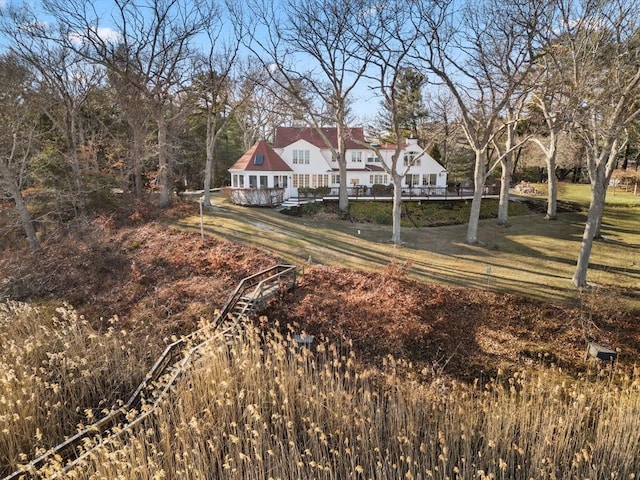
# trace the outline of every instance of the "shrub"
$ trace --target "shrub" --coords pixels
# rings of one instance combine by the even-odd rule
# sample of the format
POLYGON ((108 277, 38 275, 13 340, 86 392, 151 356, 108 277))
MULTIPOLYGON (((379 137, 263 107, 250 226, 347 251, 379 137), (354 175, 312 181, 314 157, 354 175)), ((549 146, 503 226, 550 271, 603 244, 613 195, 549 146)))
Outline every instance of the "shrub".
POLYGON ((331 191, 331 187, 318 187, 314 188, 306 187, 299 187, 298 190, 299 195, 304 196, 322 197, 323 196, 329 195, 331 191))
POLYGON ((379 196, 389 196, 393 195, 393 185, 375 184, 371 186, 371 192, 374 197, 379 196))

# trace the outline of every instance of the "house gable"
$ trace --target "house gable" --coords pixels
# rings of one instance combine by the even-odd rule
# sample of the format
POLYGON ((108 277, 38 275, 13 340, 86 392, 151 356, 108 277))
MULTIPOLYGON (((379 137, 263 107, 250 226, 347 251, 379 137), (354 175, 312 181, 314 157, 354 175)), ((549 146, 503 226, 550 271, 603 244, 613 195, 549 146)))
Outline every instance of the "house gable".
POLYGON ((229 168, 230 171, 253 171, 276 172, 288 172, 292 171, 291 167, 262 139, 255 144, 244 154, 240 158, 234 165, 229 168))
POLYGON ((331 154, 330 150, 315 145, 304 139, 299 139, 290 144, 278 149, 278 151, 285 162, 291 167, 293 171, 310 173, 315 171, 324 172, 331 168, 330 163, 331 154))

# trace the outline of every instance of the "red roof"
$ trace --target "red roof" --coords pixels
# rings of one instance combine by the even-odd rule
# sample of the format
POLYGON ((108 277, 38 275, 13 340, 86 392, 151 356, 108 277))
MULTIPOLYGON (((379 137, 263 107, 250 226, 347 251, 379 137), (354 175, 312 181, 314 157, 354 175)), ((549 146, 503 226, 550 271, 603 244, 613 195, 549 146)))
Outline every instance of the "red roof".
MULTIPOLYGON (((314 128, 308 127, 278 127, 276 130, 274 148, 283 148, 299 140, 304 140, 319 148, 329 148, 318 131, 314 128)), ((346 149, 352 149, 365 148, 360 144, 355 142, 354 139, 364 143, 364 132, 362 127, 348 128, 348 137, 346 140, 346 149)), ((333 148, 337 148, 337 129, 334 127, 319 128, 330 142, 333 148)))
POLYGON ((239 159, 229 170, 261 171, 293 171, 282 159, 264 140, 260 140, 255 144, 245 153, 239 159))

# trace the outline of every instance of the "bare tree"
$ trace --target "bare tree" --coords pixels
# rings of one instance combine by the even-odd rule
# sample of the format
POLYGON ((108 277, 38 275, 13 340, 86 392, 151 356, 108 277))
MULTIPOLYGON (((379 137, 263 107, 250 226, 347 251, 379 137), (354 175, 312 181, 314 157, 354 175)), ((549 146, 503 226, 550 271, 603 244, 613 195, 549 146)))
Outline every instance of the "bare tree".
POLYGON ((101 16, 108 6, 97 0, 45 0, 43 4, 48 14, 56 20, 60 34, 57 38, 66 49, 72 50, 83 56, 86 60, 103 66, 138 89, 146 100, 157 130, 157 145, 158 167, 156 181, 160 192, 159 206, 164 207, 170 205, 172 189, 169 134, 168 129, 169 116, 175 96, 190 77, 190 59, 195 52, 194 39, 208 28, 217 17, 217 8, 208 0, 195 1, 179 0, 144 0, 138 3, 125 0, 113 0, 110 10, 111 14, 108 23, 101 16), (118 51, 126 55, 126 62, 121 55, 117 55, 118 51))
POLYGON ((143 194, 144 182, 143 176, 145 160, 148 155, 145 151, 145 147, 150 130, 149 123, 150 112, 148 103, 142 91, 135 85, 142 82, 142 73, 137 67, 124 47, 120 46, 112 52, 113 56, 108 62, 119 65, 117 69, 107 69, 107 75, 110 85, 115 91, 116 99, 123 118, 129 128, 130 134, 129 163, 130 173, 128 183, 133 179, 133 188, 137 198, 141 198, 143 194), (115 73, 122 71, 127 75, 115 73))
POLYGON ((475 154, 474 191, 466 239, 467 243, 474 244, 478 242, 477 234, 481 202, 486 180, 493 169, 499 165, 505 156, 518 147, 518 142, 500 154, 490 165, 485 164, 488 151, 511 123, 504 121, 505 113, 516 95, 524 88, 523 79, 533 63, 535 35, 537 24, 545 7, 541 2, 504 2, 496 0, 481 3, 470 1, 464 2, 461 7, 459 2, 443 2, 439 15, 434 16, 430 1, 424 1, 419 17, 423 23, 424 41, 421 57, 430 71, 448 88, 458 104, 460 112, 460 123, 468 142, 475 154))
POLYGON ((573 282, 576 287, 587 287, 587 272, 593 241, 599 234, 607 190, 619 153, 625 146, 627 129, 640 115, 640 44, 638 36, 640 21, 634 3, 621 0, 591 0, 581 1, 567 0, 560 2, 562 34, 555 40, 566 52, 567 66, 562 71, 565 81, 570 84, 576 107, 572 115, 572 132, 581 139, 586 148, 586 158, 591 188, 591 200, 573 282))
POLYGON ((257 140, 262 139, 273 141, 275 137, 275 131, 286 119, 286 109, 282 106, 279 98, 271 93, 275 87, 268 85, 269 81, 255 69, 252 69, 253 75, 243 79, 240 87, 245 93, 241 94, 248 99, 235 112, 234 117, 235 121, 242 133, 244 150, 248 150, 257 140))
POLYGON ((422 138, 426 139, 428 143, 437 145, 440 152, 442 165, 449 170, 450 166, 449 161, 450 144, 455 143, 458 128, 458 124, 455 120, 457 117, 457 105, 454 99, 447 90, 434 92, 427 97, 427 102, 429 106, 429 110, 432 121, 426 125, 427 132, 421 133, 422 138))
POLYGON ((104 72, 100 67, 86 63, 78 54, 60 45, 58 36, 48 25, 36 20, 36 14, 25 8, 15 8, 11 6, 6 8, 2 23, 2 30, 12 38, 11 49, 25 61, 37 74, 41 90, 39 110, 49 121, 58 134, 55 142, 51 142, 67 160, 71 168, 73 179, 73 192, 66 192, 68 202, 72 204, 77 214, 84 215, 86 199, 91 190, 84 181, 90 165, 83 163, 82 152, 86 146, 87 140, 82 110, 91 92, 101 84, 104 72))
POLYGON ((193 84, 189 90, 195 92, 199 107, 205 111, 207 125, 206 132, 206 156, 203 204, 211 207, 211 188, 214 180, 214 176, 219 170, 216 160, 215 153, 218 140, 222 132, 235 117, 235 112, 251 99, 256 84, 250 62, 241 62, 238 57, 239 39, 224 46, 219 46, 219 35, 214 36, 210 34, 211 49, 208 55, 200 57, 193 84))
POLYGON ((346 177, 346 142, 350 117, 349 107, 353 92, 367 66, 367 59, 358 52, 359 36, 364 34, 361 20, 363 12, 368 8, 364 0, 290 0, 280 3, 256 0, 246 0, 247 11, 243 12, 239 5, 234 8, 237 17, 247 27, 244 31, 247 46, 260 59, 274 86, 273 94, 281 96, 283 101, 291 101, 299 111, 299 118, 304 120, 315 129, 338 162, 340 175, 339 206, 342 211, 346 211, 348 204, 346 177), (333 144, 321 128, 329 124, 335 125, 337 132, 337 145, 333 144))
POLYGON ((534 73, 533 83, 535 88, 530 98, 531 106, 540 113, 545 126, 532 134, 531 140, 543 153, 546 165, 548 179, 547 210, 545 218, 552 220, 557 219, 557 178, 556 173, 559 141, 562 131, 568 128, 567 120, 575 107, 572 103, 574 97, 570 95, 569 84, 562 79, 562 72, 564 68, 564 54, 560 45, 548 45, 545 49, 547 53, 539 59, 539 63, 534 73))
MULTIPOLYGON (((374 151, 385 171, 390 175, 393 185, 392 217, 393 221, 391 242, 401 245, 401 225, 402 181, 419 156, 401 157, 405 139, 403 134, 411 119, 411 109, 416 106, 407 97, 408 92, 403 83, 407 81, 407 72, 415 72, 410 63, 413 58, 415 45, 420 36, 420 27, 416 23, 407 25, 403 16, 398 16, 396 12, 402 9, 408 18, 415 14, 410 5, 401 0, 387 2, 383 5, 372 5, 367 11, 361 22, 367 27, 367 34, 359 37, 359 49, 369 65, 365 75, 373 89, 381 99, 383 125, 386 130, 385 134, 394 141, 394 148, 390 159, 385 158, 380 148, 375 145, 361 143, 363 147, 369 148, 374 151)), ((425 79, 420 79, 421 87, 425 79)))
POLYGON ((28 170, 28 163, 32 152, 37 124, 37 113, 30 106, 31 75, 28 69, 23 66, 15 56, 9 55, 0 56, 0 116, 0 189, 4 189, 12 198, 28 243, 32 251, 40 251, 40 244, 25 200, 22 193, 28 170))
POLYGON ((492 144, 500 160, 501 176, 498 213, 497 224, 504 226, 509 225, 508 216, 508 210, 514 160, 514 156, 516 149, 522 146, 528 137, 522 138, 518 138, 517 125, 524 107, 525 96, 517 95, 513 102, 510 102, 505 108, 503 135, 504 138, 493 138, 492 144), (503 139, 503 143, 499 142, 503 139))

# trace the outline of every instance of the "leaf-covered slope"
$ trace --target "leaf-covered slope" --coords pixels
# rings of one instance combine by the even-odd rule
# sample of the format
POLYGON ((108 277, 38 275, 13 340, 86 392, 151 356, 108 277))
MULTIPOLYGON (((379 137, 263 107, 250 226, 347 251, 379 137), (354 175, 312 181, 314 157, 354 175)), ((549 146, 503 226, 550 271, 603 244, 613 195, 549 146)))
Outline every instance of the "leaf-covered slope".
MULTIPOLYGON (((387 354, 410 360, 429 373, 445 373, 464 379, 495 375, 500 369, 510 370, 533 364, 555 364, 573 372, 585 370, 584 354, 587 341, 601 342, 620 349, 620 359, 630 364, 640 358, 640 328, 636 321, 637 313, 627 311, 597 295, 588 294, 582 307, 562 306, 480 289, 461 288, 423 283, 408 278, 404 266, 391 264, 380 272, 370 273, 329 266, 306 267, 296 290, 273 304, 266 313, 269 322, 296 323, 309 334, 352 340, 359 357, 367 363, 380 363, 387 354)), ((115 315, 133 332, 158 334, 163 338, 192 331, 201 319, 211 319, 240 279, 279 262, 277 258, 245 245, 179 231, 167 226, 161 219, 118 228, 108 223, 94 225, 91 231, 50 242, 40 256, 4 255, 0 261, 0 296, 20 300, 47 299, 67 301, 99 328, 102 322, 115 315)))

